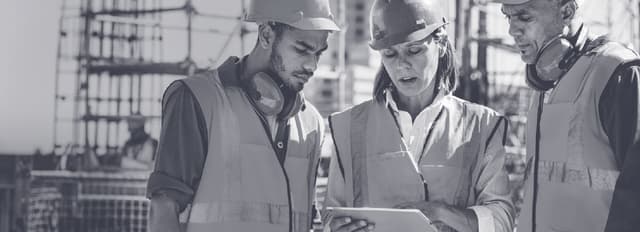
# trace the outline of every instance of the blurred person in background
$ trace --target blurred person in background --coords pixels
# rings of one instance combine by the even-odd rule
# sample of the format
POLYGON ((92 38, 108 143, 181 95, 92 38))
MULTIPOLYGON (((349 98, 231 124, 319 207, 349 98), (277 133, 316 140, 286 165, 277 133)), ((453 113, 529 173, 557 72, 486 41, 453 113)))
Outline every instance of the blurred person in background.
MULTIPOLYGON (((433 222, 439 231, 482 232, 509 232, 513 230, 514 207, 512 203, 507 174, 504 168, 507 119, 493 110, 455 97, 452 93, 456 85, 457 72, 454 51, 444 27, 448 22, 441 14, 435 0, 376 0, 371 11, 371 47, 382 55, 382 66, 376 77, 373 99, 333 115, 329 119, 336 151, 330 164, 328 191, 324 206, 329 207, 352 207, 407 208, 418 209, 433 222)), ((327 231, 375 231, 375 221, 368 221, 358 218, 325 216, 327 231)))
POLYGON ((533 98, 527 121, 527 170, 525 176, 525 193, 524 204, 518 220, 518 232, 576 231, 585 232, 619 232, 640 230, 640 147, 639 88, 640 63, 636 52, 604 36, 594 36, 579 16, 581 1, 573 0, 495 0, 502 3, 502 11, 509 23, 509 33, 514 39, 522 59, 526 64, 526 78, 528 85, 537 91, 533 98))
POLYGON ((315 108, 304 100, 301 91, 316 70, 319 57, 327 48, 329 32, 339 30, 332 17, 328 0, 253 0, 245 20, 258 23, 258 39, 252 51, 244 57, 231 57, 216 69, 201 73, 175 82, 168 87, 164 94, 162 127, 155 168, 149 179, 147 193, 151 200, 151 231, 191 231, 242 232, 246 231, 301 232, 311 229, 316 172, 321 150, 324 126, 321 116, 315 108))
POLYGON ((155 158, 156 149, 158 144, 157 140, 149 135, 145 130, 146 118, 139 114, 133 114, 127 118, 127 125, 130 136, 122 148, 120 166, 123 168, 146 169, 152 169, 155 158))

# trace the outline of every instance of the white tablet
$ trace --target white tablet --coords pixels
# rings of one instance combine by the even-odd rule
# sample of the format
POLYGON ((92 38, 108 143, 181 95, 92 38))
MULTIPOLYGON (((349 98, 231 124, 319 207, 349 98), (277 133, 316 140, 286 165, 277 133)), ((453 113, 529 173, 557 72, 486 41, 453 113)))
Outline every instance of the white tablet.
POLYGON ((328 218, 347 216, 351 217, 354 220, 363 219, 371 222, 375 224, 375 228, 374 231, 379 232, 437 232, 437 229, 433 226, 428 218, 417 209, 401 209, 379 208, 358 208, 336 207, 326 207, 326 214, 328 218))

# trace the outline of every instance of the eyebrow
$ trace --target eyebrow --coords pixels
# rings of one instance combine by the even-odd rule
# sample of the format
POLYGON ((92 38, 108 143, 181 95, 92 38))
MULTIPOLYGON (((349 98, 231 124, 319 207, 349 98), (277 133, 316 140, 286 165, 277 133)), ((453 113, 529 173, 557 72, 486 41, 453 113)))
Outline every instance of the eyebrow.
POLYGON ((528 9, 520 9, 516 11, 514 11, 516 12, 510 15, 506 13, 508 12, 505 12, 504 8, 501 8, 501 12, 506 16, 513 17, 517 17, 525 14, 529 14, 530 13, 526 10, 528 9))
MULTIPOLYGON (((305 47, 305 49, 313 51, 315 50, 315 47, 311 45, 304 41, 299 40, 295 43, 301 46, 305 47)), ((325 44, 325 46, 317 52, 323 52, 328 49, 328 45, 325 44)))

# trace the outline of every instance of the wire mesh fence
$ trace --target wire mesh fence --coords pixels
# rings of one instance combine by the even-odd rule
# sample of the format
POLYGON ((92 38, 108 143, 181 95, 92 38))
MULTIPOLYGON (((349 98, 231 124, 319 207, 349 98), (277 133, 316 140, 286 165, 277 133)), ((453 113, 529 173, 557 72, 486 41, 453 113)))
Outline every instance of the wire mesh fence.
POLYGON ((135 172, 113 173, 91 172, 43 171, 33 171, 30 194, 28 200, 28 216, 27 225, 28 231, 49 232, 63 231, 67 232, 141 232, 148 231, 149 213, 149 201, 145 196, 146 181, 148 177, 148 172, 135 172))

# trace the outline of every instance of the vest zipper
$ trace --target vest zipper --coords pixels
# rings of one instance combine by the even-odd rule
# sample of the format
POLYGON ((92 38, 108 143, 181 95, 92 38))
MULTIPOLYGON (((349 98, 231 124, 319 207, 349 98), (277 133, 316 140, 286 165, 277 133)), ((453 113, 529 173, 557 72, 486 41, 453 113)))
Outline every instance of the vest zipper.
MULTIPOLYGON (((258 112, 254 106, 254 111, 255 111, 267 135, 273 150, 275 154, 284 176, 286 185, 288 206, 289 216, 288 231, 292 232, 293 226, 293 212, 292 207, 291 192, 290 187, 289 178, 284 165, 286 154, 287 145, 283 146, 282 151, 284 153, 280 153, 278 147, 274 141, 272 135, 268 122, 262 113, 258 112), (282 159, 281 159, 279 154, 282 154, 282 159)), ((276 140, 279 140, 280 135, 282 130, 284 130, 285 135, 288 135, 289 129, 287 122, 280 122, 277 129, 276 134, 276 140)), ((288 137, 286 141, 281 142, 288 142, 288 137)))
MULTIPOLYGON (((416 164, 419 168, 419 164, 422 159, 424 152, 433 132, 434 129, 437 123, 440 119, 444 111, 444 107, 442 107, 436 116, 429 129, 427 135, 425 139, 421 153, 417 160, 414 162, 418 162, 416 164)), ((429 194, 428 185, 420 169, 418 169, 418 173, 420 178, 423 185, 425 196, 425 201, 429 201, 429 194)), ((401 128, 398 119, 394 113, 394 111, 391 107, 387 107, 396 124, 401 136, 403 136, 401 128)), ((407 149, 409 149, 407 145, 404 145, 407 149)), ((402 141, 403 145, 406 142, 402 141)))

